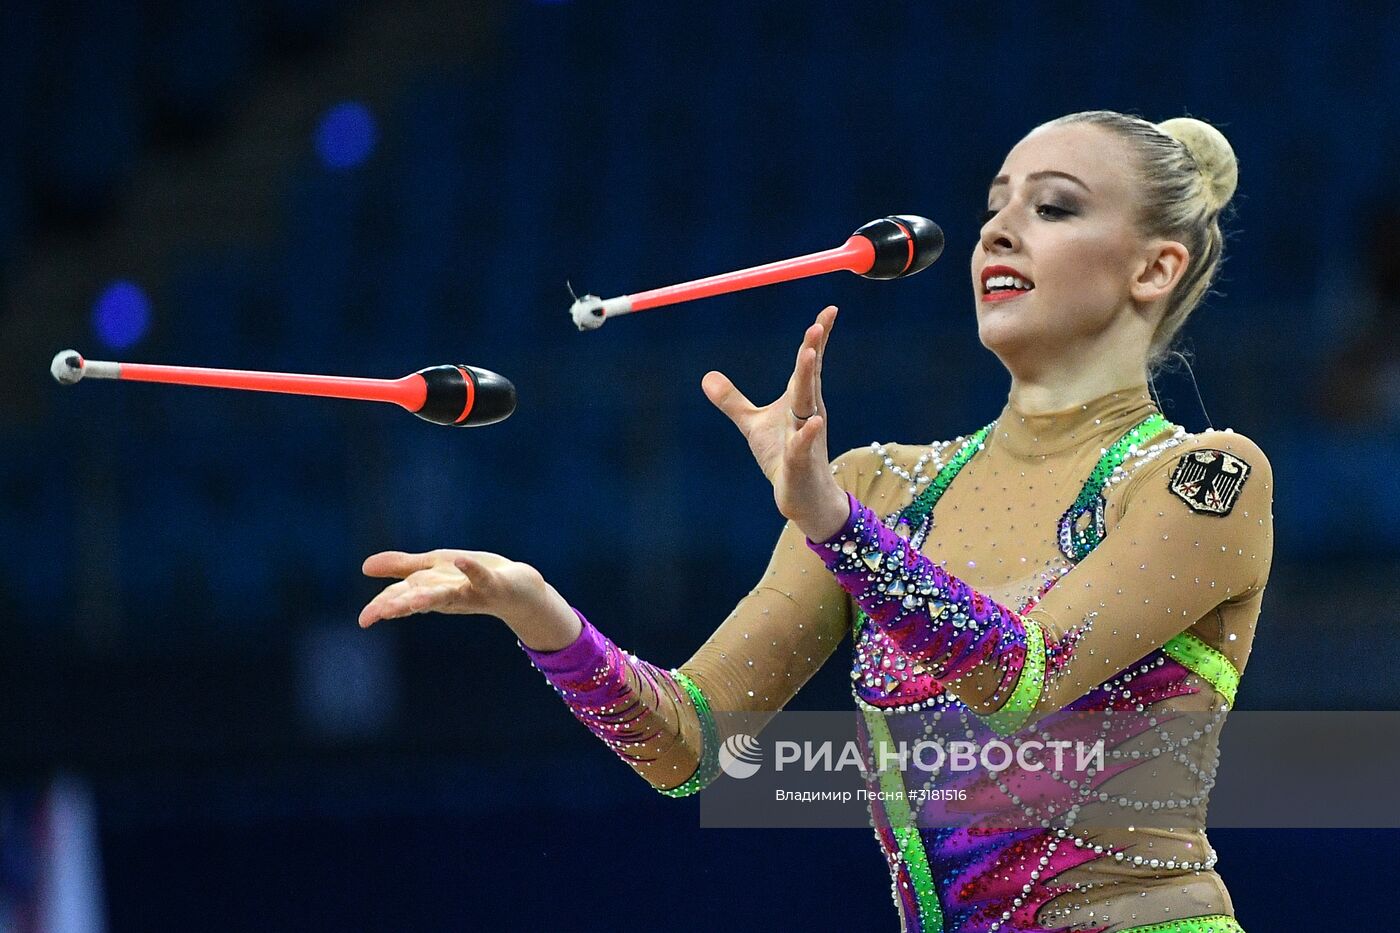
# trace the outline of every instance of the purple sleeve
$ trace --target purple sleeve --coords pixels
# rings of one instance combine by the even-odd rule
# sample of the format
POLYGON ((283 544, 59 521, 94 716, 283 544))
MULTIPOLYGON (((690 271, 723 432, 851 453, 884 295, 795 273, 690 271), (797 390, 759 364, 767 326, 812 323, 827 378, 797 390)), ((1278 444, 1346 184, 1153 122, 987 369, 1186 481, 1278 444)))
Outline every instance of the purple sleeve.
POLYGON ((909 546, 908 541, 884 526, 874 513, 848 493, 851 510, 845 526, 826 542, 806 541, 864 612, 905 653, 921 661, 938 681, 955 681, 986 665, 1001 671, 991 702, 1010 695, 1027 663, 1028 639, 1026 620, 967 585, 909 546))
POLYGON ((678 710, 684 708, 681 689, 671 674, 620 649, 575 609, 582 626, 579 636, 569 646, 553 651, 537 651, 520 644, 522 649, 579 720, 624 760, 633 763, 651 761, 651 756, 644 746, 664 736, 666 720, 654 714, 655 704, 663 697, 670 697, 678 710))

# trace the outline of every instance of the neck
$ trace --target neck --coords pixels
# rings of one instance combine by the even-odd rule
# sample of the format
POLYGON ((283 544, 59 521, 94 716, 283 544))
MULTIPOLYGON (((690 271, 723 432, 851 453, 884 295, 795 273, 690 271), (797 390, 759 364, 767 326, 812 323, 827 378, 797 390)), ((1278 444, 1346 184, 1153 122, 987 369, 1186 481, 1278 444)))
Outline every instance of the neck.
POLYGON ((1092 333, 1049 340, 1022 340, 994 350, 1011 376, 1009 400, 1022 414, 1033 415, 1063 411, 1122 388, 1147 384, 1147 353, 1155 318, 1136 307, 1125 306, 1106 326, 1092 333))
POLYGON ((1053 413, 1069 409, 1117 390, 1134 387, 1147 381, 1145 369, 1134 373, 1090 370, 1067 379, 1045 380, 1023 380, 1013 375, 1008 400, 1017 410, 1029 415, 1053 413))
POLYGON ((1092 352, 1073 355, 1074 359, 1058 360, 1037 359, 1031 367, 1014 366, 1006 360, 1012 378, 1008 400, 1017 410, 1029 415, 1057 412, 1079 405, 1119 389, 1138 386, 1147 382, 1146 361, 1140 355, 1092 352))
MULTIPOLYGON (((1108 385, 1113 380, 1104 380, 1104 389, 1090 388, 1091 383, 1077 383, 1073 386, 1053 385, 1054 392, 1041 392, 1042 408, 1027 411, 1014 393, 998 417, 994 445, 1013 457, 1034 459, 1074 451, 1099 452, 1130 428, 1158 410, 1151 398, 1145 380, 1129 380, 1117 385, 1108 385)), ((1033 398, 1023 392, 1019 399, 1033 398)))

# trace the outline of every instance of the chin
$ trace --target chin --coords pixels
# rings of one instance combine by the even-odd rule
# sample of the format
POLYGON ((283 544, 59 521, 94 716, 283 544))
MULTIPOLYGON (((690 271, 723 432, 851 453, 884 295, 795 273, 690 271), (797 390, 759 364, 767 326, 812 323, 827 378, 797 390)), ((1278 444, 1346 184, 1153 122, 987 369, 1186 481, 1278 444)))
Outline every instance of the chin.
POLYGON ((1007 354, 1016 355, 1029 347, 1042 346, 1049 337, 1030 317, 1006 313, 1001 308, 979 308, 977 320, 979 339, 983 346, 1000 356, 1007 354))

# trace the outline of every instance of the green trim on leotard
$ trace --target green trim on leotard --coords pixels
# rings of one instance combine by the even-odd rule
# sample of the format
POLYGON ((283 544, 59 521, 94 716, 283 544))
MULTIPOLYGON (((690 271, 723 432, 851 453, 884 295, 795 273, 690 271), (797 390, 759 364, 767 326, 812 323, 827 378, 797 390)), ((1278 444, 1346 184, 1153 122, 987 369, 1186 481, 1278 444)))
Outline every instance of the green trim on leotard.
POLYGON ((994 428, 996 422, 992 422, 980 429, 964 441, 951 460, 942 467, 923 492, 899 512, 901 518, 915 527, 931 512, 952 481, 971 458, 984 447, 986 438, 994 428))
MULTIPOLYGON (((944 921, 940 900, 916 819, 908 801, 901 771, 879 769, 879 782, 884 795, 884 809, 899 847, 900 854, 908 870, 919 912, 919 929, 924 933, 943 933, 944 921)), ((863 713, 875 749, 873 761, 876 769, 885 760, 880 753, 887 747, 893 747, 893 736, 883 714, 866 709, 863 713)))
POLYGON ((1233 707, 1241 675, 1225 655, 1192 633, 1188 631, 1176 635, 1163 646, 1163 650, 1189 670, 1206 680, 1224 697, 1229 705, 1233 707))
POLYGON ((1046 649, 1043 627, 1033 619, 1023 618, 1023 622, 1026 632, 1026 652, 1022 667, 1010 697, 997 711, 983 716, 983 721, 998 734, 1005 736, 1017 732, 1030 718, 1038 705, 1043 688, 1046 669, 1046 649))
POLYGON ((1226 915, 1217 914, 1206 916, 1187 918, 1127 929, 1122 933, 1244 933, 1243 929, 1235 919, 1226 915))
POLYGON ((720 770, 718 758, 718 732, 707 698, 689 676, 678 670, 670 670, 670 674, 685 691, 694 704, 701 726, 702 747, 700 760, 694 773, 681 785, 669 789, 657 788, 660 793, 670 797, 677 798, 691 795, 703 789, 717 777, 720 770))

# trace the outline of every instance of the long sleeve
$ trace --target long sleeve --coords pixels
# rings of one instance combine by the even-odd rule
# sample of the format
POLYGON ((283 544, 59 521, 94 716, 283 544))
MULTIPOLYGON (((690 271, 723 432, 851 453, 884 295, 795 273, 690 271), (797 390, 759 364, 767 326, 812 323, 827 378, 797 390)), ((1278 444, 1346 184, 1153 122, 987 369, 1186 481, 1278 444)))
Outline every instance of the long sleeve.
MULTIPOLYGON (((783 528, 761 579, 688 661, 676 668, 662 669, 617 647, 580 613, 583 628, 575 642, 558 651, 539 652, 520 646, 580 721, 655 788, 668 795, 681 796, 698 791, 716 776, 718 743, 722 741, 713 714, 718 711, 774 713, 783 708, 840 644, 851 624, 850 602, 845 592, 806 545, 805 535, 790 521, 783 528)), ((857 449, 838 457, 831 467, 839 485, 852 494, 865 491, 869 451, 857 449)))
POLYGON ((1232 432, 1206 432, 1134 475, 1121 492, 1117 522, 1105 540, 1022 614, 996 602, 911 548, 908 541, 888 529, 853 495, 847 525, 828 542, 806 542, 863 611, 904 653, 921 662, 953 694, 1000 729, 1014 729, 1033 716, 1060 710, 1203 619, 1223 604, 1257 596, 1267 580, 1272 550, 1272 474, 1268 461, 1253 441, 1232 432), (1221 483, 1203 489, 1200 476, 1225 477, 1221 483))
POLYGON ((620 649, 575 609, 583 627, 573 643, 558 651, 542 652, 520 645, 579 720, 635 770, 663 792, 682 797, 699 789, 712 775, 713 755, 717 753, 712 716, 706 698, 687 675, 677 670, 665 671, 620 649), (674 775, 682 770, 686 779, 677 784, 674 775))

